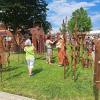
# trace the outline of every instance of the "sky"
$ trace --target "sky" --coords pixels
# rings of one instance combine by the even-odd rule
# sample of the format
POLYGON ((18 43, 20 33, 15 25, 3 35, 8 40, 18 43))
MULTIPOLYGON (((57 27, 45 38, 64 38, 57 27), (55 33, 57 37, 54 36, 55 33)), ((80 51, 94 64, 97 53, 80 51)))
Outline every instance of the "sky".
POLYGON ((59 31, 59 29, 61 26, 63 19, 65 19, 67 15, 67 19, 69 20, 71 18, 72 12, 81 7, 83 7, 86 11, 87 9, 88 15, 89 16, 91 17, 93 27, 92 30, 96 30, 100 29, 100 0, 46 0, 46 1, 48 4, 48 8, 49 10, 47 12, 47 20, 51 23, 53 31, 55 32, 59 31))

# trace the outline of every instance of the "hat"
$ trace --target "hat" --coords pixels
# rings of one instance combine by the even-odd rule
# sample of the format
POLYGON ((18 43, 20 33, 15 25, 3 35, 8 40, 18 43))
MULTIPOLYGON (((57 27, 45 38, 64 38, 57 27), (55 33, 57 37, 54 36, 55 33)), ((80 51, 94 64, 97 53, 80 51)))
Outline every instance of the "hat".
POLYGON ((25 45, 32 45, 31 41, 32 40, 28 39, 25 41, 25 45))

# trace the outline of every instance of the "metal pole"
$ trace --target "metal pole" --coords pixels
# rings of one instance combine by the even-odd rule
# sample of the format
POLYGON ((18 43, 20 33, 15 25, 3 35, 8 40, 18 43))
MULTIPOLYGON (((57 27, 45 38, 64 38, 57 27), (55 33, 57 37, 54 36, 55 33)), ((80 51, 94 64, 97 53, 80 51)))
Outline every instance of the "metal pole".
POLYGON ((1 83, 2 81, 2 64, 0 64, 0 71, 1 83))
POLYGON ((0 54, 0 71, 1 83, 2 81, 2 58, 0 54))
POLYGON ((74 75, 73 77, 75 82, 76 78, 76 70, 77 58, 75 56, 74 61, 74 65, 73 67, 74 75))
POLYGON ((64 79, 66 79, 66 60, 65 62, 66 58, 65 56, 64 59, 64 79))

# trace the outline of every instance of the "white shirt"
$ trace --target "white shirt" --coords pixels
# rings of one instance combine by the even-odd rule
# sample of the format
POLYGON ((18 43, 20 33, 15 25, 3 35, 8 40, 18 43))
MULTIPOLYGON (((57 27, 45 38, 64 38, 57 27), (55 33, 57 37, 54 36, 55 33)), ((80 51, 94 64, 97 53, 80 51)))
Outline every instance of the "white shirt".
POLYGON ((46 46, 47 48, 51 48, 52 41, 50 40, 46 40, 46 46))

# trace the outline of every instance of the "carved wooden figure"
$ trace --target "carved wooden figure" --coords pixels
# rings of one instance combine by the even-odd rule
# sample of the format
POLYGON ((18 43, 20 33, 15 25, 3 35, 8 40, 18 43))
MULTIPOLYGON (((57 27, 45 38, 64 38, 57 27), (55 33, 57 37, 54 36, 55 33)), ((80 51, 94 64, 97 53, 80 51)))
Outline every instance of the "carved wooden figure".
POLYGON ((45 36, 42 28, 37 26, 36 26, 32 28, 31 27, 30 31, 32 35, 32 41, 36 49, 37 53, 43 53, 45 49, 45 36))

